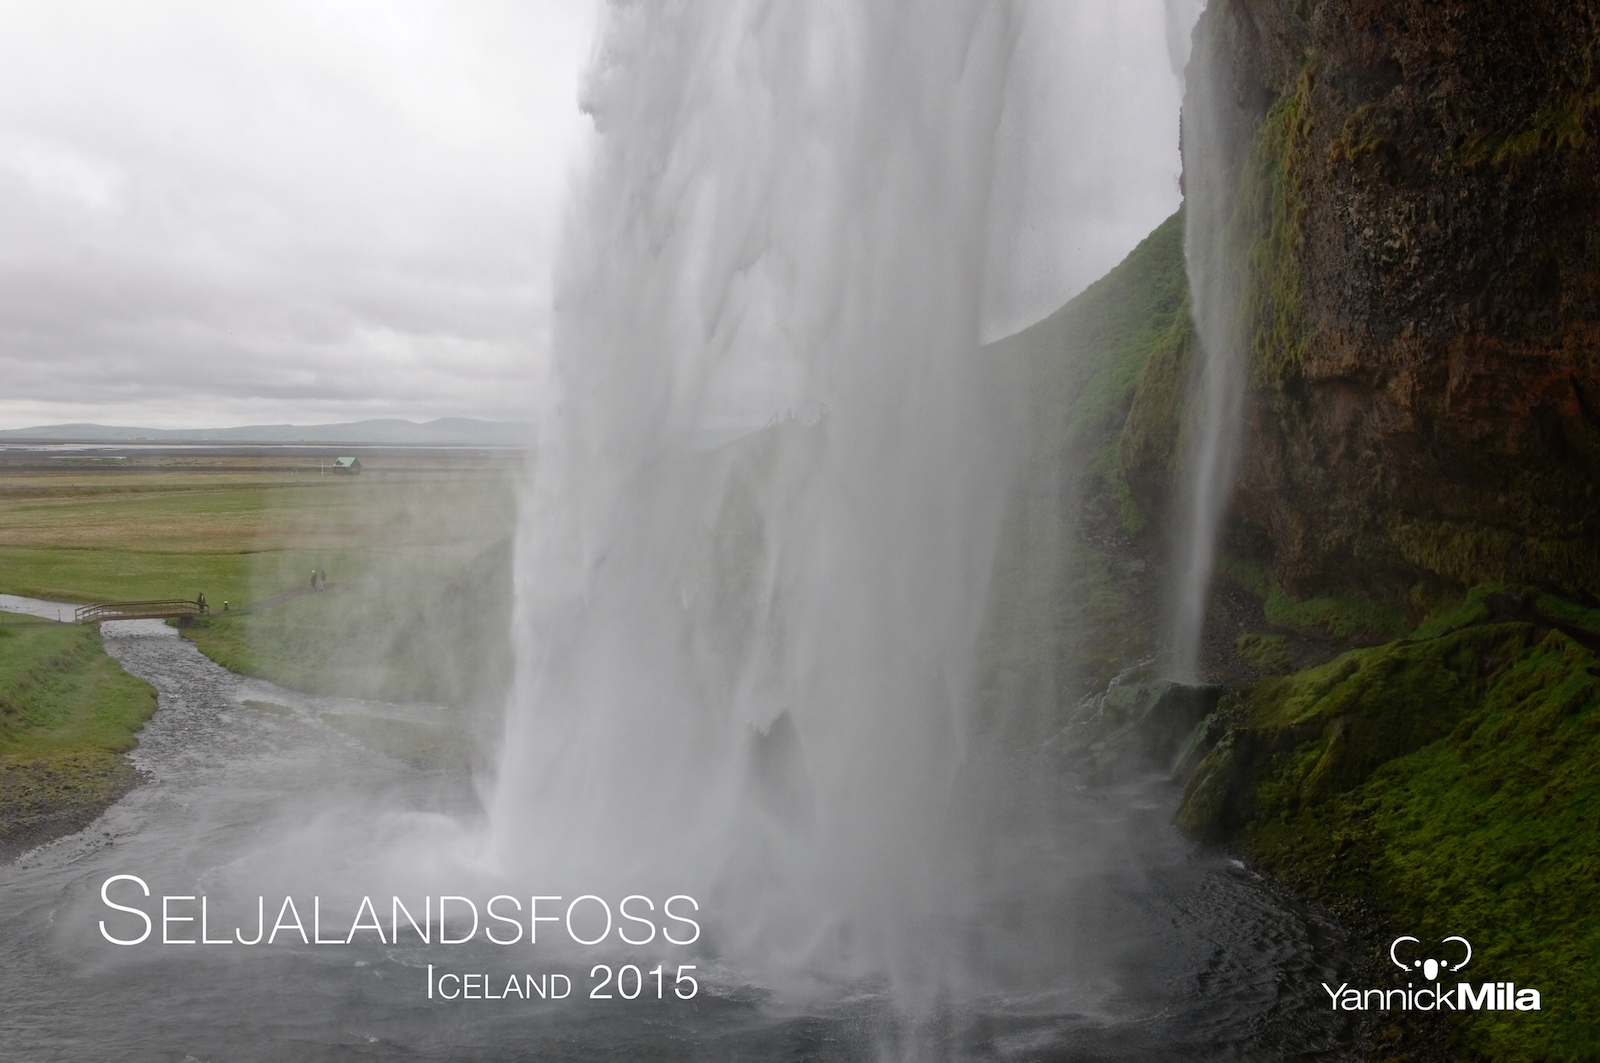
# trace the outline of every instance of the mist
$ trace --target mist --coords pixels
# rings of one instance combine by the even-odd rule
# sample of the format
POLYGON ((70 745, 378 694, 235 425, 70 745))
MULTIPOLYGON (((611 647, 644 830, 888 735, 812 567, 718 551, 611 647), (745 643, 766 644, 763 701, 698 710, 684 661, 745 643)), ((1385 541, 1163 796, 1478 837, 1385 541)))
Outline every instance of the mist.
MULTIPOLYGON (((1019 831, 1049 827, 1026 789, 1039 781, 1001 755, 1011 724, 980 726, 974 711, 979 635, 994 608, 989 577, 1031 429, 1025 366, 983 340, 1053 308, 1062 290, 1092 279, 1175 206, 1175 127, 1144 119, 1154 98, 1176 101, 1160 7, 1114 15, 1089 5, 955 5, 938 11, 838 4, 793 9, 731 3, 683 9, 612 8, 583 97, 599 136, 558 276, 555 379, 516 542, 516 678, 488 805, 486 865, 512 877, 534 870, 575 890, 611 880, 714 898, 725 957, 755 977, 785 984, 886 977, 912 1000, 1038 968, 1040 950, 990 942, 972 959, 999 872, 989 843, 996 821, 1027 806, 1019 831), (1117 64, 1142 45, 1143 68, 1117 64)), ((1053 860, 1005 866, 1055 903, 1071 893, 1053 860)), ((1091 874, 1104 870, 1108 825, 1078 834, 1070 863, 1091 874)), ((1068 950, 1078 928, 1044 922, 1043 951, 1068 950)))

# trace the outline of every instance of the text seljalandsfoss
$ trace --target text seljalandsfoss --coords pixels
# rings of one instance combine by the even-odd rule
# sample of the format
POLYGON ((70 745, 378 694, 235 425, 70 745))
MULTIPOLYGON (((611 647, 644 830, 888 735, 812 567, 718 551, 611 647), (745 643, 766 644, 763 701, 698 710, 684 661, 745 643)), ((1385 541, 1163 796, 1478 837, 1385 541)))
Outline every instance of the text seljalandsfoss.
POLYGON ((402 935, 411 935, 422 944, 460 945, 479 939, 495 945, 538 944, 540 935, 592 947, 611 941, 638 946, 660 941, 673 945, 691 945, 700 938, 699 903, 690 895, 676 894, 660 902, 638 893, 614 901, 592 893, 575 896, 499 894, 484 900, 458 895, 429 895, 419 898, 361 896, 359 901, 325 909, 321 896, 273 898, 258 894, 255 905, 228 911, 204 895, 154 895, 144 878, 120 873, 104 880, 99 897, 110 912, 98 922, 101 935, 112 944, 130 946, 150 941, 164 945, 268 945, 291 942, 312 945, 347 945, 358 942, 400 943, 402 935))

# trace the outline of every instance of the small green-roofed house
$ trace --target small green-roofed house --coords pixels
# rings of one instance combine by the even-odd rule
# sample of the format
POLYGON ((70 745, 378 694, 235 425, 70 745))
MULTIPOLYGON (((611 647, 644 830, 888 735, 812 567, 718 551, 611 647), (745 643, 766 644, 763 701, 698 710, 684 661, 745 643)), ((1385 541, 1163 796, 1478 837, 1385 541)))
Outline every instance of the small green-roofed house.
POLYGON ((336 459, 332 466, 334 473, 354 474, 359 473, 362 467, 359 459, 353 456, 344 456, 336 459))

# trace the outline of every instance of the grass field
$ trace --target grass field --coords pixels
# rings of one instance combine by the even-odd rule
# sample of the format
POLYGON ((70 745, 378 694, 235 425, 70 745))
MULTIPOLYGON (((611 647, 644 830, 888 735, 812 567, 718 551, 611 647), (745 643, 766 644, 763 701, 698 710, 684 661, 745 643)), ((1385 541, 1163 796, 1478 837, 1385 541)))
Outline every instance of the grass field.
POLYGON ((134 745, 136 732, 156 709, 155 691, 147 684, 127 674, 103 652, 96 629, 64 625, 3 613, 0 624, 0 859, 45 837, 80 826, 137 781, 135 772, 119 754, 134 745))
MULTIPOLYGON (((375 732, 358 718, 329 720, 375 748, 417 763, 461 763, 470 751, 473 710, 496 706, 509 666, 510 548, 520 464, 502 457, 465 454, 366 460, 359 477, 323 475, 317 467, 285 468, 281 458, 142 458, 138 467, 92 461, 0 463, 0 591, 67 602, 207 597, 216 615, 183 632, 224 667, 311 691, 447 703, 462 709, 449 733, 375 732), (307 588, 312 568, 326 570, 331 588, 245 613, 220 611, 307 588)), ((97 630, 8 615, 0 626, 0 860, 45 838, 78 828, 138 780, 123 756, 156 706, 151 687, 129 676, 102 650, 97 630)))
POLYGON ((466 453, 367 459, 359 476, 324 475, 315 459, 287 469, 281 458, 154 458, 132 468, 98 461, 0 468, 0 591, 68 602, 207 597, 215 618, 184 632, 224 667, 306 690, 402 700, 485 702, 496 696, 504 674, 506 627, 510 609, 509 560, 520 462, 499 454, 466 453), (233 610, 307 588, 313 568, 326 571, 331 589, 240 615, 233 610))
POLYGON ((360 577, 380 559, 405 554, 445 567, 479 551, 486 541, 509 534, 515 467, 466 457, 453 463, 417 463, 386 470, 381 462, 360 477, 320 476, 316 467, 287 471, 265 460, 234 459, 204 466, 171 458, 132 469, 85 466, 9 471, 0 466, 0 591, 54 600, 81 602, 205 595, 214 606, 263 598, 307 580, 312 567, 325 569, 333 581, 360 577))
POLYGON ((363 560, 366 578, 246 614, 213 615, 183 629, 183 634, 215 661, 234 672, 262 677, 292 689, 388 700, 442 703, 465 709, 494 707, 503 693, 510 664, 509 625, 512 606, 509 539, 481 545, 475 553, 436 549, 363 560))

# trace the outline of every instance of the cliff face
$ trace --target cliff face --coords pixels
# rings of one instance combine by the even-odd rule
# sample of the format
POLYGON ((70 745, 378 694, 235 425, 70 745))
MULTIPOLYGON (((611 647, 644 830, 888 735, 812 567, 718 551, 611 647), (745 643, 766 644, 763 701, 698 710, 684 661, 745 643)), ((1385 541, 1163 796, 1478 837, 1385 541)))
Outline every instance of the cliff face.
MULTIPOLYGON (((1585 908, 1600 856, 1591 821, 1600 788, 1600 446, 1600 0, 1212 0, 1196 31, 1187 107, 1205 113, 1208 140, 1184 145, 1191 206, 1227 195, 1209 245, 1237 289, 1221 316, 1246 354, 1246 414, 1224 571, 1255 574, 1271 629, 1240 636, 1238 647, 1267 648, 1322 604, 1403 608, 1390 625, 1366 623, 1361 647, 1292 674, 1271 675, 1231 691, 1202 727, 1178 822, 1190 834, 1235 846, 1257 866, 1335 905, 1375 935, 1460 933, 1481 946, 1485 971, 1546 988, 1548 1004, 1532 1019, 1485 1013, 1449 1017, 1452 1058, 1600 1059, 1600 978, 1589 958, 1600 950, 1600 929, 1585 908), (1275 585, 1253 563, 1270 563, 1275 585)), ((1424 1016, 1386 1016, 1384 1058, 1434 1058, 1424 1016)), ((1150 464, 1149 448, 1124 448, 1123 474, 1143 505, 1163 502, 1130 473, 1150 464)))
POLYGON ((1245 259, 1250 384, 1235 513, 1269 540, 1276 576, 1292 594, 1358 592, 1396 599, 1493 580, 1520 580, 1586 598, 1600 590, 1600 201, 1600 1, 1556 0, 1518 4, 1405 0, 1213 0, 1197 33, 1197 58, 1233 89, 1238 236, 1245 259))

